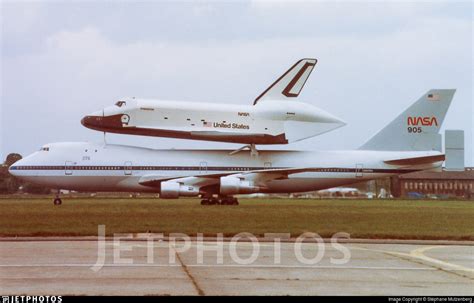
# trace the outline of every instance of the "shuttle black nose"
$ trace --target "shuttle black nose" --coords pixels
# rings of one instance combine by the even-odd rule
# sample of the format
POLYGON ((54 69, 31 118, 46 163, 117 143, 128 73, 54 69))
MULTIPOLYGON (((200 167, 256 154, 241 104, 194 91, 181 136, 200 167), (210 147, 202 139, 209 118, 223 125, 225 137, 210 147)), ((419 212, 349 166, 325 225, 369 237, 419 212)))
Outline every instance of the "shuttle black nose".
POLYGON ((119 128, 122 128, 124 122, 122 118, 123 115, 119 114, 119 115, 104 116, 100 116, 90 115, 86 116, 81 120, 81 124, 86 127, 91 129, 103 131, 108 131, 119 128))
POLYGON ((81 124, 86 127, 89 128, 95 129, 98 128, 103 127, 102 118, 104 117, 96 116, 86 116, 81 120, 81 124))

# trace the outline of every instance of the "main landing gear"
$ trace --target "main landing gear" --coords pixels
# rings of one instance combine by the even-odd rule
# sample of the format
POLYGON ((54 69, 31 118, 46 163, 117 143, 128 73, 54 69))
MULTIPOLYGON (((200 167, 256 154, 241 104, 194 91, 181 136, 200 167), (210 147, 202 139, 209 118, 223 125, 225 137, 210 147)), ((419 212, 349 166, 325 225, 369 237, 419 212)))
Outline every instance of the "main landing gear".
POLYGON ((236 198, 232 197, 216 197, 218 198, 212 197, 204 197, 201 201, 201 205, 239 205, 238 201, 236 198))
POLYGON ((62 204, 62 200, 60 198, 59 193, 60 192, 56 193, 55 198, 53 200, 53 204, 56 205, 60 205, 62 204))

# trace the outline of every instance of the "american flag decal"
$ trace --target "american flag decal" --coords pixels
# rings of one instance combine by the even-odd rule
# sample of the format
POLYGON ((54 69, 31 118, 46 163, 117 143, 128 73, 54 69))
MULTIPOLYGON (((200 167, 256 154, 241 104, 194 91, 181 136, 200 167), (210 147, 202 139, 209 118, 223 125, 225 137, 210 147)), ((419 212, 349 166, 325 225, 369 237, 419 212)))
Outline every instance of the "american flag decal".
POLYGON ((203 127, 212 127, 212 122, 203 122, 203 127))
POLYGON ((440 99, 439 95, 437 94, 428 94, 427 97, 428 100, 431 101, 439 101, 440 99))

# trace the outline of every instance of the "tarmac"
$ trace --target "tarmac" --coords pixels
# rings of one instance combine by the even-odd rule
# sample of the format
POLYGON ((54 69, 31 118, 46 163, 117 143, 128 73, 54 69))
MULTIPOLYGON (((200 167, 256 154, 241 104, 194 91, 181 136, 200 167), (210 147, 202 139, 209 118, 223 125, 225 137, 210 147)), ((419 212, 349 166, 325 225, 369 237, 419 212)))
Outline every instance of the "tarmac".
POLYGON ((0 294, 5 295, 371 295, 394 296, 474 296, 474 245, 463 243, 437 243, 389 241, 365 243, 361 241, 340 244, 324 243, 302 243, 291 241, 274 242, 270 241, 225 241, 218 244, 213 240, 172 241, 152 238, 129 241, 122 239, 100 241, 88 238, 32 239, 1 239, 0 244, 0 294))

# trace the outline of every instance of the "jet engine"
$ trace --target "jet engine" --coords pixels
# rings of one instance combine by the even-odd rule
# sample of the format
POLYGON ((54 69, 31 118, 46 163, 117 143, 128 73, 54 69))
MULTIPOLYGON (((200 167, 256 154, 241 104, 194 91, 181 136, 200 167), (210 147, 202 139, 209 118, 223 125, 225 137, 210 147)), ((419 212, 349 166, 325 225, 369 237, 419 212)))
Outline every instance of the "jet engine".
POLYGON ((261 188, 255 185, 253 181, 249 181, 235 176, 226 176, 220 178, 220 193, 223 195, 247 194, 259 192, 261 188))
POLYGON ((171 199, 175 199, 181 197, 179 196, 190 197, 199 195, 199 188, 194 186, 187 185, 180 183, 172 181, 168 181, 166 182, 162 182, 161 185, 160 198, 171 199))

